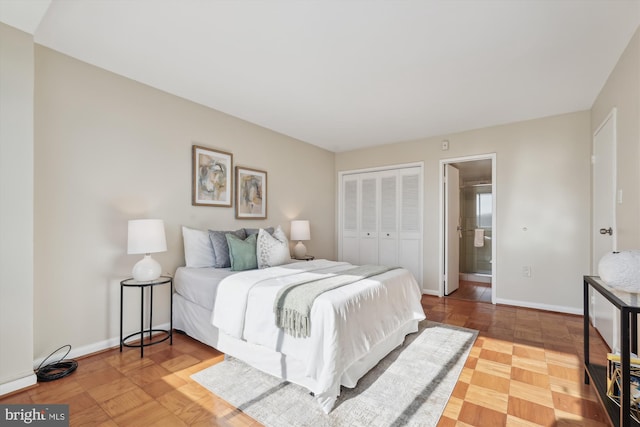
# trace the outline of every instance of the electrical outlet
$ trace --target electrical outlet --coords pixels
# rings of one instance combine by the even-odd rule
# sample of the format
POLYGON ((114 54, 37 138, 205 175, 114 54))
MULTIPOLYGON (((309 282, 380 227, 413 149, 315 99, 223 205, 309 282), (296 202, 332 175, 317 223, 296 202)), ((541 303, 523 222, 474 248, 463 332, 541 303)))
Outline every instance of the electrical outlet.
POLYGON ((523 266, 522 269, 522 276, 525 277, 531 277, 531 267, 529 266, 523 266))

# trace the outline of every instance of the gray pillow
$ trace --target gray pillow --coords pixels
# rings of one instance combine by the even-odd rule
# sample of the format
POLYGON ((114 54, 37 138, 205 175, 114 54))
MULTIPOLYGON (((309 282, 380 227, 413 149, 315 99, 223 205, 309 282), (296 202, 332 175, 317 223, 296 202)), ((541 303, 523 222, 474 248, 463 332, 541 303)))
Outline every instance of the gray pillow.
POLYGON ((257 269, 258 267, 256 251, 257 237, 255 233, 243 240, 230 233, 226 233, 226 238, 228 243, 231 266, 231 271, 239 271, 257 269))
MULTIPOLYGON (((258 228, 244 228, 243 230, 245 231, 246 235, 247 236, 251 236, 249 235, 255 234, 257 235, 260 229, 258 228)), ((270 227, 263 229, 271 235, 273 235, 274 231, 274 227, 270 227)))
POLYGON ((243 240, 247 237, 244 229, 240 229, 233 231, 225 231, 209 230, 209 237, 213 248, 214 258, 213 266, 217 268, 226 268, 231 266, 228 243, 225 234, 231 234, 243 240))

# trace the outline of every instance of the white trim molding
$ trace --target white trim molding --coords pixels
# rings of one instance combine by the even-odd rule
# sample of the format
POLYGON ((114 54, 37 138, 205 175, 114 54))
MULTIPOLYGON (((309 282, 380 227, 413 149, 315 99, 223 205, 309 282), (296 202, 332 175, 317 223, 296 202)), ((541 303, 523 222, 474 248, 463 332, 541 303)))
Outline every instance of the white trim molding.
POLYGON ((24 377, 4 383, 0 384, 0 396, 14 392, 35 385, 37 382, 37 378, 34 372, 24 377))

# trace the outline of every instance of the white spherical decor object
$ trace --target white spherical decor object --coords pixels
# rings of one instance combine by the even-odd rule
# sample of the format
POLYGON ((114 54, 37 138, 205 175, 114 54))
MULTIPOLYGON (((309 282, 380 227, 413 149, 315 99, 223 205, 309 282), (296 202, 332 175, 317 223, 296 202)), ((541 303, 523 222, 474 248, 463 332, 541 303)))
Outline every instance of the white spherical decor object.
POLYGON ((598 265, 598 273, 601 279, 609 286, 623 291, 636 293, 640 291, 640 250, 627 250, 629 251, 612 252, 608 253, 601 258, 598 265))

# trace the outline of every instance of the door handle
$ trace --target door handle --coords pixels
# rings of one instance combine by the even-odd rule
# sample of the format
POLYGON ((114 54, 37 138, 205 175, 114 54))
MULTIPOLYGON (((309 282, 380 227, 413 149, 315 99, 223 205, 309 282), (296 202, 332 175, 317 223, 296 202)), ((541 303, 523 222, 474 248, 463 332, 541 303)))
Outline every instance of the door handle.
POLYGON ((613 231, 611 227, 607 228, 601 228, 599 231, 601 235, 605 235, 607 234, 612 235, 613 233, 613 231))

